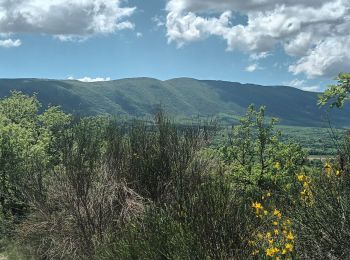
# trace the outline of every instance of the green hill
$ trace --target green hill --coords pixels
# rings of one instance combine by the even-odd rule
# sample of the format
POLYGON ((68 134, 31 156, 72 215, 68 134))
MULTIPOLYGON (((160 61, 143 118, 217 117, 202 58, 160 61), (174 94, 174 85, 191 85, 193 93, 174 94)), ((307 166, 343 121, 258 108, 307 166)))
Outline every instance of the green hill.
MULTIPOLYGON (((245 112, 251 102, 258 106, 266 105, 268 115, 280 118, 283 125, 309 126, 327 126, 327 117, 325 111, 317 107, 317 93, 303 91, 298 89, 284 86, 264 86, 221 81, 198 80, 187 78, 181 78, 162 81, 150 78, 133 78, 105 82, 87 83, 70 80, 20 79, 0 79, 0 97, 8 96, 11 90, 18 90, 30 94, 36 93, 40 101, 45 105, 60 105, 65 111, 82 115, 112 114, 111 115, 146 117, 151 116, 160 105, 171 115, 181 119, 189 118, 198 116, 203 117, 215 117, 224 122, 232 122, 245 112)), ((332 111, 332 123, 337 126, 350 126, 349 106, 342 111, 332 111)))

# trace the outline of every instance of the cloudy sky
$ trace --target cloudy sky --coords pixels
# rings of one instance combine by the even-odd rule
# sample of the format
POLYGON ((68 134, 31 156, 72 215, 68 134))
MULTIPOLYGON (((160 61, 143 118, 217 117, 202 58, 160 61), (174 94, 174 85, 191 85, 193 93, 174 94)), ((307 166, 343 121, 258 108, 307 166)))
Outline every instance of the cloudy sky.
POLYGON ((85 81, 96 81, 145 76, 166 79, 177 77, 191 77, 201 79, 216 79, 270 85, 289 85, 311 91, 322 90, 339 71, 350 71, 350 0, 184 0, 55 0, 0 0, 0 78, 32 77, 66 79, 79 79, 85 81))

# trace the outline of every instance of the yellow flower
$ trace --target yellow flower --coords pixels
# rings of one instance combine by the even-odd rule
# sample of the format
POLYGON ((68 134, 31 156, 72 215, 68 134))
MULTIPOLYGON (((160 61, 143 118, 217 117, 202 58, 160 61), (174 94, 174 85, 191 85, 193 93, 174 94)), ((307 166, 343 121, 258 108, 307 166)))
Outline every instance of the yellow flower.
POLYGON ((282 216, 282 215, 280 211, 277 209, 275 209, 273 213, 274 215, 275 216, 279 218, 280 220, 282 216))
POLYGON ((290 252, 294 251, 293 250, 293 245, 289 243, 288 242, 285 246, 285 249, 290 252))
POLYGON ((283 255, 287 254, 287 250, 285 249, 283 249, 281 253, 283 255))
POLYGON ((271 193, 269 191, 266 196, 269 197, 271 196, 271 193))
POLYGON ((328 161, 324 166, 325 169, 331 169, 331 165, 328 161))
POLYGON ((269 232, 266 233, 266 238, 270 239, 269 238, 271 237, 271 233, 269 232))
POLYGON ((274 259, 279 260, 280 260, 280 256, 279 258, 278 256, 274 259))
POLYGON ((340 176, 341 175, 341 171, 339 170, 336 171, 336 176, 340 176))
POLYGON ((268 215, 268 211, 266 210, 264 210, 264 214, 265 216, 268 215))
POLYGON ((273 244, 274 240, 275 239, 270 239, 268 240, 269 244, 273 244))
POLYGON ((326 171, 327 175, 330 175, 332 168, 331 164, 328 162, 327 162, 324 167, 325 171, 326 171))
POLYGON ((297 180, 300 182, 304 183, 304 185, 306 185, 310 183, 311 183, 311 179, 308 177, 302 174, 298 175, 297 176, 297 180))
POLYGON ((252 204, 252 207, 256 209, 263 209, 263 205, 262 207, 261 203, 256 202, 252 204))
POLYGON ((273 256, 274 255, 274 251, 271 249, 270 248, 266 249, 265 253, 266 251, 266 256, 273 256))
POLYGON ((273 223, 274 226, 277 226, 278 224, 277 220, 276 222, 275 220, 273 223))
POLYGON ((262 211, 263 211, 263 207, 261 203, 256 202, 252 204, 252 207, 255 208, 256 211, 255 212, 256 215, 261 217, 262 211))
POLYGON ((280 170, 281 168, 281 164, 278 162, 277 161, 274 165, 274 167, 276 170, 280 170))
POLYGON ((275 247, 270 248, 266 249, 265 254, 266 252, 266 256, 272 256, 279 252, 279 249, 275 247))
POLYGON ((290 231, 287 236, 287 239, 290 240, 294 240, 294 236, 292 232, 290 231))
POLYGON ((252 255, 257 255, 259 252, 259 250, 256 250, 252 252, 252 255))
POLYGON ((277 235, 279 234, 279 230, 278 229, 274 229, 274 234, 277 235))
POLYGON ((297 178, 299 182, 303 182, 305 178, 305 175, 298 175, 297 178))
POLYGON ((260 240, 261 239, 263 238, 263 235, 260 233, 258 233, 257 236, 260 240))

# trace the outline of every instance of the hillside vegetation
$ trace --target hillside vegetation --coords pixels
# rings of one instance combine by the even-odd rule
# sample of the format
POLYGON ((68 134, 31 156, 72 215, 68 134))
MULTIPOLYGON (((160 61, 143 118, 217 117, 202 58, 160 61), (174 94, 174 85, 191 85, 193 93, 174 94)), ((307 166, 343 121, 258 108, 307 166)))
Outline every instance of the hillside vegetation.
MULTIPOLYGON (((0 97, 8 96, 11 90, 19 90, 30 95, 36 93, 39 100, 46 108, 48 104, 61 106, 65 112, 83 115, 99 115, 104 114, 117 115, 123 117, 144 117, 151 118, 155 112, 161 107, 171 116, 179 120, 197 117, 208 118, 215 118, 224 123, 238 122, 238 118, 243 115, 250 104, 254 104, 258 107, 262 105, 268 107, 267 116, 272 117, 278 117, 284 125, 327 127, 328 116, 324 109, 320 109, 316 103, 318 94, 299 90, 294 88, 282 86, 263 86, 248 84, 242 84, 233 82, 197 80, 188 78, 181 78, 164 81, 148 78, 133 78, 104 82, 90 83, 68 80, 55 80, 27 79, 0 80, 0 97)), ((343 111, 335 111, 331 113, 331 119, 338 127, 350 126, 350 120, 348 116, 350 109, 345 107, 343 111)))
MULTIPOLYGON (((0 258, 10 259, 66 259, 70 260, 103 259, 269 259, 349 259, 350 251, 350 139, 348 132, 340 139, 332 140, 337 143, 334 156, 323 161, 306 159, 308 155, 301 145, 285 137, 282 131, 288 127, 277 128, 278 119, 266 117, 266 108, 249 105, 246 111, 219 145, 212 142, 217 129, 212 123, 179 125, 159 109, 150 121, 141 120, 123 121, 112 117, 100 116, 78 118, 64 112, 58 107, 43 108, 36 97, 13 91, 10 96, 0 100, 0 258)), ((350 92, 350 75, 339 75, 340 84, 326 92, 320 99, 321 104, 337 104, 342 107, 350 92)))
POLYGON ((55 107, 39 112, 40 104, 35 97, 31 97, 15 92, 8 98, 0 101, 0 191, 0 255, 9 259, 240 259, 244 258, 261 259, 323 259, 327 258, 342 259, 349 254, 350 213, 349 202, 349 137, 344 140, 337 158, 324 164, 308 164, 306 152, 296 143, 281 142, 281 132, 276 129, 276 119, 266 120, 264 108, 256 109, 250 105, 245 115, 233 129, 225 143, 220 146, 211 146, 212 128, 208 125, 195 125, 180 127, 167 118, 161 111, 157 113, 151 124, 138 121, 127 124, 104 117, 94 117, 75 120, 55 107))

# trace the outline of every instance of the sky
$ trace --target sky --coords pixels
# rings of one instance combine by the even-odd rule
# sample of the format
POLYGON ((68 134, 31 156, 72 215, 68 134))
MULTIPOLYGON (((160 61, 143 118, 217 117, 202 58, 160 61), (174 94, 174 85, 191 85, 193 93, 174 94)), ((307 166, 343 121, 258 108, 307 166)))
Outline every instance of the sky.
POLYGON ((75 79, 88 82, 111 80, 132 77, 151 77, 163 80, 179 77, 220 80, 267 85, 287 85, 310 91, 320 91, 330 84, 338 72, 350 72, 350 0, 344 0, 183 0, 0 0, 0 78, 30 78, 75 79))

